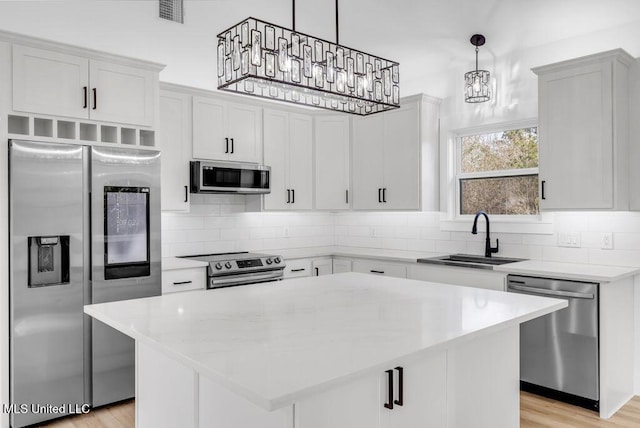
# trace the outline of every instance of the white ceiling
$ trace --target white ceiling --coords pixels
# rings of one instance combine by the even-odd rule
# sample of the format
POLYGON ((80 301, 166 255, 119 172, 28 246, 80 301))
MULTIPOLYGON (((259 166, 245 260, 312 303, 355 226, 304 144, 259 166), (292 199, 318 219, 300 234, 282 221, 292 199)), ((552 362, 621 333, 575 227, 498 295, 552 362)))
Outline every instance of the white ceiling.
MULTIPOLYGON (((443 71, 452 66, 468 63, 472 67, 474 60, 474 47, 468 41, 473 33, 483 34, 487 39, 486 45, 480 49, 480 63, 515 51, 536 47, 595 32, 640 22, 640 1, 636 0, 343 0, 339 2, 340 43, 400 62, 403 75, 410 80, 420 74, 443 71)), ((220 30, 227 24, 233 24, 247 16, 262 18, 287 27, 291 26, 292 0, 216 0, 209 0, 211 11, 220 30)), ((334 0, 296 0, 297 30, 335 41, 334 0)), ((189 8, 203 1, 186 0, 188 25, 190 17, 189 8)))
MULTIPOLYGON (((474 48, 468 41, 473 33, 485 34, 488 43, 480 50, 480 66, 495 64, 495 59, 519 51, 546 46, 561 41, 605 31, 611 40, 594 47, 592 52, 617 47, 626 48, 632 55, 640 56, 640 0, 340 0, 340 43, 400 62, 403 82, 424 81, 426 76, 457 72, 474 66, 474 48)), ((185 0, 186 15, 184 27, 157 18, 157 0, 74 0, 0 1, 0 29, 18 32, 126 55, 139 57, 167 64, 167 68, 161 77, 169 81, 215 89, 215 46, 217 33, 251 15, 284 26, 291 27, 292 0, 185 0)), ((296 30, 335 41, 334 0, 297 0, 296 30)), ((576 56, 589 52, 582 39, 575 39, 561 55, 578 51, 576 56)), ((413 86, 403 94, 432 89, 413 86)), ((583 38, 593 42, 593 36, 583 38)))

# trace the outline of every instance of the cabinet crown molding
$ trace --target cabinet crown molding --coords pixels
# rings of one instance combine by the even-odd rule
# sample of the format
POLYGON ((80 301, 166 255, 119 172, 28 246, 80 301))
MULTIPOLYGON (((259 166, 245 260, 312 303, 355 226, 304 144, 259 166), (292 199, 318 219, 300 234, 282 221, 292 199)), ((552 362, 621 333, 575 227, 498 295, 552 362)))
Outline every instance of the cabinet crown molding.
POLYGON ((159 72, 165 68, 163 64, 122 55, 109 53, 89 48, 79 46, 16 33, 5 31, 0 31, 0 42, 4 42, 53 51, 71 55, 81 56, 90 59, 105 61, 122 65, 137 67, 159 72))
POLYGON ((636 59, 623 49, 619 48, 612 50, 606 51, 590 55, 575 58, 551 64, 535 67, 531 69, 536 75, 538 75, 553 71, 558 71, 574 67, 578 65, 583 65, 600 62, 608 60, 616 60, 626 66, 630 66, 636 59))

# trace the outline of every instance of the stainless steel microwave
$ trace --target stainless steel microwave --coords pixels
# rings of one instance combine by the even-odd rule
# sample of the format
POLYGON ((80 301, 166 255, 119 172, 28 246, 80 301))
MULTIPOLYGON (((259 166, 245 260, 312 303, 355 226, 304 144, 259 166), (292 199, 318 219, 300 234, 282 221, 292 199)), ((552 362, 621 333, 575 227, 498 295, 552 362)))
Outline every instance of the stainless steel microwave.
POLYGON ((257 164, 233 162, 213 161, 193 161, 190 163, 191 193, 226 193, 249 194, 263 194, 270 193, 270 167, 257 164))

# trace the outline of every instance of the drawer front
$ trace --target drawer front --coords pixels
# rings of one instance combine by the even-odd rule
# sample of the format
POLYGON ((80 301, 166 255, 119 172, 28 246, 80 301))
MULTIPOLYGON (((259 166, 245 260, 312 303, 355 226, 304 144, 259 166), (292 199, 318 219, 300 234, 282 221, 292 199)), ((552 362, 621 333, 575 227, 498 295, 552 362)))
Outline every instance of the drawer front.
POLYGON ((171 270, 162 272, 162 294, 200 289, 204 289, 206 285, 206 267, 195 268, 171 270))
POLYGON ((406 278, 407 275, 405 266, 381 262, 371 261, 367 261, 353 260, 352 267, 353 272, 367 273, 402 278, 406 278))
POLYGON ((286 260, 286 266, 284 272, 284 279, 291 278, 311 276, 311 259, 296 259, 294 260, 286 260))

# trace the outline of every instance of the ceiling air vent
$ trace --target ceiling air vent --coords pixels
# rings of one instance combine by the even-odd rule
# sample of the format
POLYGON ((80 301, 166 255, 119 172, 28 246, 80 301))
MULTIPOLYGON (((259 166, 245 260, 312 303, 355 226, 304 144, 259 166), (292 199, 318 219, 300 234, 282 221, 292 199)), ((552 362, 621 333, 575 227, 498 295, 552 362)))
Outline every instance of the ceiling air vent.
POLYGON ((180 23, 184 23, 184 11, 183 0, 159 0, 159 16, 160 18, 180 23))

